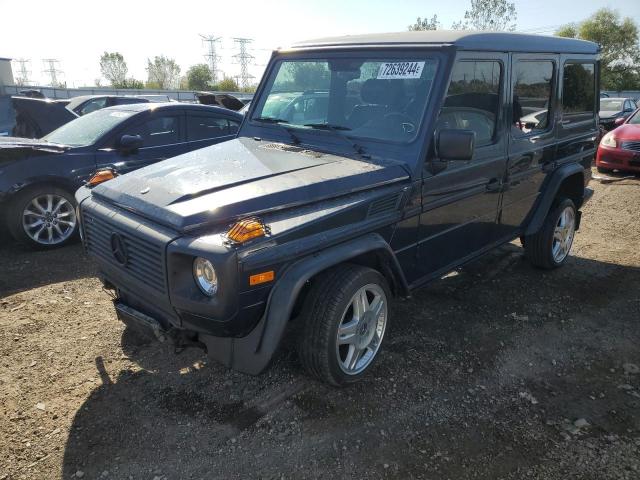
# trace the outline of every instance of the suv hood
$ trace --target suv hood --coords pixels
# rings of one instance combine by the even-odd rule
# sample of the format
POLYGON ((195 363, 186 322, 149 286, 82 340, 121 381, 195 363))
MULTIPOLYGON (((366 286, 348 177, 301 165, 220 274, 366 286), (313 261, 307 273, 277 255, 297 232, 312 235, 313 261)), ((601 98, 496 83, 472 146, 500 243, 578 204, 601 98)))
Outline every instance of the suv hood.
POLYGON ((97 186, 91 194, 98 200, 104 200, 156 222, 179 231, 186 231, 206 225, 229 222, 236 218, 301 205, 409 179, 407 171, 401 161, 362 161, 288 145, 245 138, 239 138, 182 155, 116 178, 97 186))

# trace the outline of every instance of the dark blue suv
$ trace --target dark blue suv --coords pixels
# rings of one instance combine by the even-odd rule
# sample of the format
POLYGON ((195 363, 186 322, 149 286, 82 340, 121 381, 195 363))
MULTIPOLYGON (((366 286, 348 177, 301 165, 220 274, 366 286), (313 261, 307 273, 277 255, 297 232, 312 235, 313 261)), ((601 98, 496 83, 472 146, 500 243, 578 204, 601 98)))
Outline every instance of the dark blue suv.
POLYGON ((4 137, 0 139, 0 216, 4 217, 9 230, 15 239, 36 247, 51 247, 63 245, 73 239, 77 230, 74 193, 97 169, 111 167, 121 174, 184 153, 234 138, 244 117, 234 111, 212 106, 171 103, 142 103, 111 107, 88 114, 66 124, 39 140, 4 137))
POLYGON ((434 31, 353 36, 312 40, 274 53, 236 139, 182 156, 77 192, 84 245, 99 266, 104 287, 112 290, 117 314, 128 325, 153 330, 159 338, 205 347, 209 356, 239 371, 255 374, 266 368, 285 335, 296 345, 301 362, 311 375, 335 386, 360 380, 378 358, 388 322, 398 322, 398 329, 410 327, 389 308, 392 297, 402 297, 497 246, 521 238, 525 255, 534 266, 550 270, 565 264, 581 220, 581 208, 594 192, 587 187, 598 138, 599 45, 580 40, 509 33, 434 31))

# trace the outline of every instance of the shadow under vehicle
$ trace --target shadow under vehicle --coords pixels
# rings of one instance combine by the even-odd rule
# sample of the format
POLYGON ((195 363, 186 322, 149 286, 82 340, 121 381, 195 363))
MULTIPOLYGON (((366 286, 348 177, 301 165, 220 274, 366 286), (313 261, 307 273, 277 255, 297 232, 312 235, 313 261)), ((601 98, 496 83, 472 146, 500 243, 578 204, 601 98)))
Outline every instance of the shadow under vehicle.
POLYGON ((588 188, 598 132, 598 45, 586 41, 521 34, 437 31, 341 37, 308 41, 274 53, 236 139, 77 192, 84 244, 89 254, 97 261, 106 287, 115 291, 117 315, 127 324, 145 326, 159 338, 203 346, 210 356, 235 369, 256 375, 267 366, 287 330, 295 337, 301 363, 313 375, 335 386, 360 380, 378 356, 389 319, 391 296, 402 296, 499 245, 520 237, 531 264, 551 270, 566 262, 581 218, 580 208, 593 194, 588 188), (548 112, 533 123, 521 117, 543 108, 548 112), (306 92, 323 92, 304 101, 295 100, 306 92), (273 111, 274 98, 287 107, 273 111))
POLYGON ((49 248, 63 245, 75 239, 78 229, 74 193, 98 169, 109 168, 123 174, 177 155, 231 139, 235 136, 243 117, 236 112, 216 107, 175 103, 141 103, 102 109, 75 119, 38 140, 0 136, 0 217, 5 219, 8 229, 16 240, 37 248, 49 248))

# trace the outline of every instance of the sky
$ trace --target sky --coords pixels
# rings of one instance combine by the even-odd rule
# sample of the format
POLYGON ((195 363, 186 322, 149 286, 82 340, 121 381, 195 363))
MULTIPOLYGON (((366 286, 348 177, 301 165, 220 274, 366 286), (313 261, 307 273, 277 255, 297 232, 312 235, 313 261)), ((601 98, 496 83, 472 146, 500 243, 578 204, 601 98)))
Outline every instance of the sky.
MULTIPOLYGON (((273 48, 283 47, 300 40, 326 36, 381 32, 403 31, 419 16, 429 18, 436 13, 444 29, 462 18, 470 0, 444 1, 422 0, 245 0, 241 2, 188 0, 178 2, 121 0, 97 1, 91 0, 54 2, 41 0, 30 0, 28 8, 29 14, 10 15, 16 8, 16 0, 0 0, 0 57, 29 59, 30 79, 40 84, 49 82, 41 59, 54 58, 59 60, 57 66, 69 87, 93 85, 100 76, 99 57, 105 51, 122 53, 129 67, 129 75, 146 81, 146 59, 160 54, 174 58, 185 74, 190 65, 204 62, 205 47, 199 34, 222 37, 219 45, 220 67, 229 76, 239 75, 239 66, 232 57, 238 52, 232 37, 251 37, 250 52, 256 57, 250 70, 258 81, 273 48)), ((640 0, 515 0, 517 15, 517 31, 550 34, 562 24, 581 21, 601 7, 615 8, 621 15, 640 20, 640 0)))

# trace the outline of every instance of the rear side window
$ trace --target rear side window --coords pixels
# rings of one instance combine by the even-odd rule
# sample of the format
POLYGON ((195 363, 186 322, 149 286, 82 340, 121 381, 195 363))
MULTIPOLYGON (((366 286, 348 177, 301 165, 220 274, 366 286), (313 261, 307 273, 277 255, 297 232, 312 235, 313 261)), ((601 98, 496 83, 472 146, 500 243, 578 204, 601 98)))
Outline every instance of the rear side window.
MULTIPOLYGON (((231 133, 229 122, 226 118, 209 116, 210 115, 189 115, 187 118, 187 137, 188 141, 193 141, 209 139, 230 135, 231 133)), ((237 132, 237 126, 236 128, 234 133, 237 132)))
POLYGON ((562 102, 563 108, 563 124, 572 123, 579 121, 588 120, 595 117, 596 96, 595 87, 595 63, 567 62, 564 66, 562 102))
POLYGON ((513 126, 512 131, 516 137, 532 133, 537 133, 547 130, 550 124, 551 114, 551 98, 553 85, 554 65, 552 61, 518 61, 513 70, 514 79, 513 102, 513 126))
POLYGON ((436 128, 441 129, 445 128, 473 130, 476 134, 476 145, 485 145, 493 142, 500 106, 499 94, 502 75, 502 68, 500 62, 494 61, 458 61, 454 67, 451 80, 444 105, 440 112, 436 128))
POLYGON ((163 116, 150 119, 132 128, 127 134, 132 135, 140 135, 143 140, 143 147, 149 147, 173 144, 180 142, 179 129, 179 117, 173 116, 163 116))

